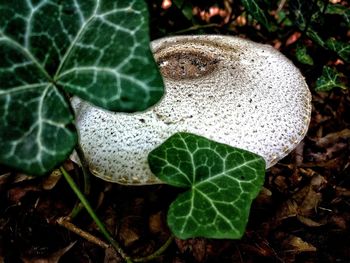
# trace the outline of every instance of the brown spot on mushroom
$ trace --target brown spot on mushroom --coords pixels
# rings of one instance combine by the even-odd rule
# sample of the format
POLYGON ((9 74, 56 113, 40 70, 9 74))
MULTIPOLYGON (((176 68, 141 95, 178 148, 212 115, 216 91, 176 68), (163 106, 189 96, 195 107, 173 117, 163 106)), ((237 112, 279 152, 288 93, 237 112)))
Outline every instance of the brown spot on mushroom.
POLYGON ((213 72, 216 68, 219 60, 206 55, 200 52, 178 51, 178 52, 166 55, 157 59, 158 64, 161 72, 164 77, 176 80, 183 79, 193 79, 202 77, 207 75, 213 72))

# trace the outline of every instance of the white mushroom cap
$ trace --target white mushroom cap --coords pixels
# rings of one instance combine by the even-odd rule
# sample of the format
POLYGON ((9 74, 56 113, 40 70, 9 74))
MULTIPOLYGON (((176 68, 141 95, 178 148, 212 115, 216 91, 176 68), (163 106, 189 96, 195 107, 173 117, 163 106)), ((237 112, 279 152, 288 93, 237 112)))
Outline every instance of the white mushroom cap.
POLYGON ((311 95, 300 71, 285 57, 271 46, 259 44, 236 37, 208 35, 200 36, 182 36, 159 39, 151 43, 155 58, 159 65, 165 82, 166 94, 159 104, 145 112, 130 114, 109 112, 92 106, 77 99, 73 100, 77 118, 76 122, 80 135, 81 144, 93 174, 105 180, 126 184, 144 184, 159 183, 158 179, 151 173, 147 163, 147 154, 177 131, 194 133, 225 144, 251 151, 264 157, 267 169, 292 151, 304 137, 309 124, 311 112, 311 95))

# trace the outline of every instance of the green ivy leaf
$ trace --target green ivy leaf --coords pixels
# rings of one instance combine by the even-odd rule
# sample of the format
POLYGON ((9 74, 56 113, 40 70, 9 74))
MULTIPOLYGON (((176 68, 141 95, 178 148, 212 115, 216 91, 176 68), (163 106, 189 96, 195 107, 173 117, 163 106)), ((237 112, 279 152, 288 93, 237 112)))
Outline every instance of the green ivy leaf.
POLYGON ((149 47, 147 12, 146 4, 140 0, 129 1, 125 0, 112 1, 104 0, 69 0, 65 1, 53 0, 32 1, 19 0, 15 1, 2 1, 0 5, 0 81, 0 162, 22 170, 31 174, 43 174, 65 159, 71 152, 76 142, 76 132, 72 127, 74 121, 67 98, 62 92, 62 88, 97 105, 111 110, 132 111, 144 110, 158 101, 163 93, 162 80, 149 47))
POLYGON ((306 35, 312 39, 310 40, 312 40, 316 43, 322 47, 325 47, 325 43, 324 41, 316 31, 310 28, 308 28, 306 32, 306 35))
POLYGON ((349 63, 350 61, 350 44, 348 43, 343 42, 335 40, 336 39, 331 38, 326 41, 326 46, 331 50, 335 52, 343 59, 347 62, 349 63))
MULTIPOLYGON (((14 57, 25 57, 44 74, 46 82, 58 84, 70 92, 97 105, 111 110, 122 111, 135 111, 144 110, 158 101, 163 93, 162 81, 149 47, 147 12, 146 4, 140 0, 129 1, 125 0, 112 1, 104 0, 100 1, 94 0, 87 1, 77 0, 61 1, 57 0, 32 2, 30 1, 21 0, 17 1, 6 1, 0 5, 0 29, 2 46, 11 46, 13 52, 10 61, 14 57)), ((22 83, 7 83, 1 82, 1 89, 15 88, 22 83)), ((11 67, 1 68, 2 74, 11 74, 11 67)), ((42 75, 39 81, 32 80, 31 84, 42 81, 42 75)), ((22 71, 27 69, 21 65, 22 71)))
POLYGON ((21 170, 33 175, 41 175, 54 168, 60 162, 64 161, 72 151, 77 141, 77 136, 73 124, 73 116, 63 96, 55 87, 48 83, 34 85, 24 85, 15 89, 11 89, 7 92, 0 91, 0 153, 1 163, 21 170))
POLYGON ((290 0, 289 3, 290 11, 293 18, 294 18, 293 21, 298 28, 302 31, 306 30, 309 26, 313 27, 313 25, 318 25, 323 23, 323 14, 324 4, 325 6, 324 0, 307 1, 299 0, 290 0))
POLYGON ((286 11, 282 10, 280 10, 279 12, 278 10, 277 16, 277 20, 276 20, 278 24, 283 23, 283 26, 289 27, 293 25, 293 23, 287 15, 286 11))
POLYGON ((338 4, 328 4, 325 14, 341 15, 346 23, 347 26, 350 26, 350 10, 348 7, 338 4))
POLYGON ((173 2, 176 6, 177 8, 181 10, 183 15, 185 16, 187 20, 191 20, 193 17, 193 6, 191 2, 183 0, 173 0, 173 2))
POLYGON ((242 0, 242 3, 245 9, 260 23, 267 29, 270 31, 273 31, 274 29, 273 27, 265 15, 265 13, 260 7, 257 1, 255 0, 242 0))
POLYGON ((298 45, 296 49, 296 57, 298 61, 304 64, 311 65, 314 63, 312 57, 307 53, 307 49, 306 49, 305 45, 298 45))
POLYGON ((291 13, 294 18, 292 21, 297 25, 301 31, 305 30, 308 24, 308 22, 311 18, 313 5, 312 6, 312 1, 290 0, 289 4, 291 13))
POLYGON ((243 235, 248 218, 251 203, 259 192, 264 181, 265 163, 262 157, 250 152, 212 141, 203 137, 187 133, 177 133, 164 142, 161 146, 152 151, 148 157, 150 168, 155 175, 168 184, 179 187, 190 188, 189 190, 181 194, 171 205, 168 212, 168 225, 176 236, 183 239, 194 237, 223 238, 239 238, 243 235))
POLYGON ((335 69, 328 66, 324 66, 323 71, 321 77, 318 78, 316 82, 316 86, 315 90, 318 91, 329 91, 337 87, 344 89, 348 89, 347 88, 342 82, 340 78, 340 73, 335 69))

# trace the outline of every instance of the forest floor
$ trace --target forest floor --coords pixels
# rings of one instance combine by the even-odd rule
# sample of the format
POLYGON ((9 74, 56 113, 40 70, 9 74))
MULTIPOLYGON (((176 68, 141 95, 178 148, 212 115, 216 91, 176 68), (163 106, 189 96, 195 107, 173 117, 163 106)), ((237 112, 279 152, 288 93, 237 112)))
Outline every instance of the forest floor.
MULTIPOLYGON (((165 252, 151 262, 260 262, 350 262, 350 90, 335 89, 329 92, 314 92, 315 78, 312 71, 305 70, 301 65, 301 71, 305 75, 313 96, 312 120, 306 137, 292 153, 267 171, 264 188, 253 203, 246 232, 241 240, 215 240, 207 239, 173 240, 165 252)), ((109 249, 105 248, 104 243, 97 245, 61 226, 59 219, 69 215, 78 200, 60 173, 54 173, 46 177, 34 178, 0 167, 0 262, 16 263, 21 262, 76 262, 80 263, 95 262, 123 262, 109 249)), ((166 223, 166 215, 169 205, 180 191, 166 185, 140 186, 136 187, 119 185, 105 182, 97 178, 91 178, 92 192, 88 198, 100 217, 128 254, 134 257, 147 256, 163 245, 171 235, 166 223)), ((96 226, 84 210, 73 221, 74 225, 98 238, 104 240, 96 226)), ((258 37, 260 42, 271 44, 290 57, 291 47, 290 42, 299 34, 292 32, 283 39, 258 37)), ((79 170, 71 161, 67 161, 64 166, 72 175, 79 170)), ((242 29, 239 35, 250 39, 249 34, 242 29)), ((153 37, 157 37, 159 32, 151 31, 153 37)))

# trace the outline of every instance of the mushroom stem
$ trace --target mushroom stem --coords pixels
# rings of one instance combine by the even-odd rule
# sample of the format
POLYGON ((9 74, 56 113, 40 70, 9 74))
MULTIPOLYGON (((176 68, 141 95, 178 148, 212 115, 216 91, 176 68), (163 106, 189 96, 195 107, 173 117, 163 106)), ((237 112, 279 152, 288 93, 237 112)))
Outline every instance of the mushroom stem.
POLYGON ((69 185, 75 193, 80 201, 83 205, 87 211, 90 216, 96 224, 98 226, 99 230, 108 241, 121 256, 126 262, 132 262, 115 239, 113 238, 106 228, 102 222, 98 217, 92 208, 88 201, 75 183, 73 179, 65 169, 61 166, 60 169, 64 177, 69 185))

